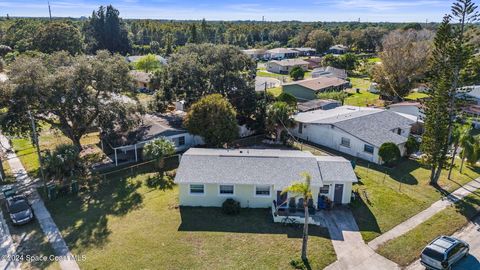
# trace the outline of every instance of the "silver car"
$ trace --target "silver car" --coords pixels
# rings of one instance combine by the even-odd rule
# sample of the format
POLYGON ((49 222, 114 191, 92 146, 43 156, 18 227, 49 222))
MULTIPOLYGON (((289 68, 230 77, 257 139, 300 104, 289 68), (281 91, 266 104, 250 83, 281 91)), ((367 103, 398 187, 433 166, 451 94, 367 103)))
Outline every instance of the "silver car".
POLYGON ((469 245, 465 242, 459 239, 447 236, 440 236, 434 240, 428 245, 424 249, 421 254, 420 263, 428 269, 436 269, 440 270, 447 269, 451 269, 452 265, 454 264, 464 257, 469 254, 469 245))

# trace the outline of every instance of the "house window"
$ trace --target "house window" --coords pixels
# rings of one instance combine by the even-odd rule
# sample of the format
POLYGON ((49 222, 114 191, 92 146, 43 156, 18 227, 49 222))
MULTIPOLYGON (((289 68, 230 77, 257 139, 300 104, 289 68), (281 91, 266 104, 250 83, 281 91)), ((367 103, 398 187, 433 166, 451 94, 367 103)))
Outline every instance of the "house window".
POLYGON ((399 135, 401 135, 402 131, 400 128, 398 128, 397 133, 399 135))
POLYGON ((185 137, 183 136, 181 137, 179 137, 178 140, 178 145, 181 146, 185 145, 185 137))
POLYGON ((219 188, 219 194, 222 195, 233 195, 234 193, 234 186, 232 185, 220 185, 219 188))
POLYGON ((329 185, 325 185, 322 187, 320 187, 320 194, 329 194, 330 187, 329 185))
POLYGON ((299 123, 298 128, 298 133, 301 134, 302 134, 303 130, 303 124, 301 123, 299 123))
POLYGON ((374 147, 370 145, 366 145, 365 143, 364 148, 364 152, 366 152, 370 154, 373 154, 374 152, 374 147))
POLYGON ((341 140, 341 146, 348 147, 349 149, 350 145, 350 139, 342 137, 341 140))
POLYGON ((193 184, 191 185, 190 186, 190 194, 200 195, 204 194, 204 185, 202 184, 193 184))
POLYGON ((258 196, 270 196, 270 186, 266 185, 259 185, 261 186, 256 186, 255 191, 255 195, 258 196))

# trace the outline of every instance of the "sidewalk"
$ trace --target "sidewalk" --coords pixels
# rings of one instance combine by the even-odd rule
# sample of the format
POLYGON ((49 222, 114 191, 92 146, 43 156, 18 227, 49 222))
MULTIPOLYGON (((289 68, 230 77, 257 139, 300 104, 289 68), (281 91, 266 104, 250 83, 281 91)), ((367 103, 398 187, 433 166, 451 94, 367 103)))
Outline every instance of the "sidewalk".
POLYGON ((477 178, 456 190, 449 195, 444 199, 438 201, 434 203, 428 208, 414 216, 405 221, 388 231, 384 233, 368 243, 371 248, 375 250, 379 248, 383 244, 390 240, 394 239, 406 233, 430 218, 437 213, 443 210, 454 203, 462 199, 470 194, 480 188, 480 179, 477 178))
MULTIPOLYGON (((7 152, 7 159, 13 173, 17 180, 17 185, 20 187, 26 188, 28 194, 29 194, 28 198, 32 206, 35 215, 42 230, 55 252, 55 255, 64 258, 64 259, 59 260, 60 267, 64 270, 75 270, 80 269, 69 250, 61 234, 46 208, 31 179, 26 172, 21 162, 16 155, 14 151, 7 152)), ((10 143, 4 135, 0 134, 0 141, 3 146, 8 149, 11 149, 10 143)))

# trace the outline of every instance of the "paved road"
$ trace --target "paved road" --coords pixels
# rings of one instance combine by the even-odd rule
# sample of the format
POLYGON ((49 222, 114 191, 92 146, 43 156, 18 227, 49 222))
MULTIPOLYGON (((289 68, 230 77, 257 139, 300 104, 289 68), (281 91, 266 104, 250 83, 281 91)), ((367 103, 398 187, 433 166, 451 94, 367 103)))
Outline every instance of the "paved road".
POLYGON ((281 83, 280 80, 274 78, 266 77, 259 77, 257 76, 255 80, 255 91, 260 92, 264 91, 265 89, 265 83, 267 83, 267 88, 272 88, 280 86, 281 83))
MULTIPOLYGON (((52 247, 56 255, 63 259, 59 261, 60 267, 64 270, 78 270, 79 268, 55 223, 51 217, 36 189, 31 178, 27 174, 21 162, 13 151, 7 152, 8 163, 17 180, 17 184, 24 189, 26 189, 25 193, 28 194, 28 198, 39 224, 52 247)), ((0 134, 0 141, 3 147, 7 149, 11 149, 10 143, 4 135, 0 134)))
MULTIPOLYGON (((460 261, 454 266, 452 270, 480 270, 480 222, 480 216, 471 222, 465 227, 461 230, 452 235, 453 236, 464 240, 470 244, 470 255, 460 261)), ((409 270, 416 270, 425 269, 418 260, 405 269, 409 270)))
POLYGON ((329 231, 335 251, 337 255, 337 261, 325 268, 327 270, 381 270, 400 269, 397 264, 379 255, 364 242, 354 218, 350 210, 346 209, 337 209, 325 212, 325 222, 329 231))
POLYGON ((373 249, 376 250, 380 246, 388 241, 398 237, 406 233, 430 218, 437 213, 443 210, 450 205, 462 199, 466 196, 470 194, 480 188, 480 179, 475 179, 456 190, 449 195, 444 199, 438 201, 434 203, 428 208, 414 216, 405 221, 371 241, 367 244, 373 249))
POLYGON ((2 259, 0 259, 0 270, 15 270, 20 269, 20 264, 18 261, 5 259, 8 258, 12 258, 15 254, 16 248, 11 237, 8 226, 4 218, 1 209, 0 212, 0 255, 2 259))

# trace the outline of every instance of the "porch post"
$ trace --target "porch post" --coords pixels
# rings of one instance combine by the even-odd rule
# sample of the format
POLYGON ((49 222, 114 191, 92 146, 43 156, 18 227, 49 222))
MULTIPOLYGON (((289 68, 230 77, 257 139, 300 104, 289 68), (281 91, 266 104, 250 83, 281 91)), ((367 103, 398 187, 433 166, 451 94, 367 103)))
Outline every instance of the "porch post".
POLYGON ((138 159, 137 148, 137 144, 134 145, 135 151, 135 160, 137 163, 138 159))
POLYGON ((117 154, 117 150, 118 149, 114 148, 115 162, 115 166, 118 166, 117 154))

